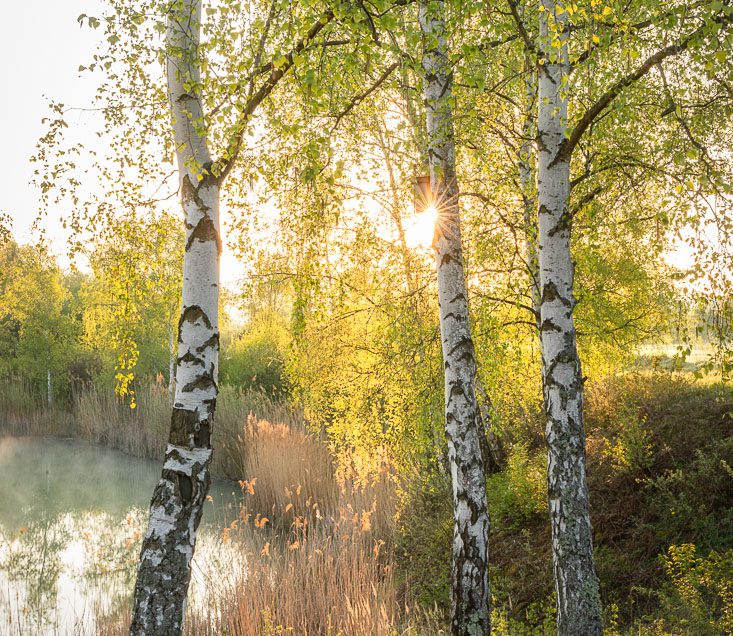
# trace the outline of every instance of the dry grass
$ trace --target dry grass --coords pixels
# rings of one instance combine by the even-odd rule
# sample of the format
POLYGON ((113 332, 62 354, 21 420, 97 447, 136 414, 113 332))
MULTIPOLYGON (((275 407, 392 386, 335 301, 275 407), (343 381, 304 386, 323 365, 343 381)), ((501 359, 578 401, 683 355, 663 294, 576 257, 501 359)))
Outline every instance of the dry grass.
MULTIPOLYGON (((213 443, 216 448, 214 473, 239 477, 244 499, 238 520, 222 530, 217 542, 201 541, 196 555, 206 580, 192 583, 186 633, 190 635, 267 636, 286 633, 301 636, 379 636, 440 634, 437 621, 421 612, 408 613, 395 579, 394 520, 396 507, 395 476, 386 452, 345 454, 335 459, 324 440, 308 432, 301 413, 259 394, 247 394, 226 390, 220 395, 213 443)), ((75 398, 76 434, 90 441, 108 445, 140 457, 157 458, 163 454, 170 414, 169 394, 163 386, 152 385, 137 390, 137 408, 133 410, 110 394, 90 390, 75 398)), ((128 633, 130 598, 89 609, 96 615, 95 634, 114 636, 128 633)))
MULTIPOLYGON (((116 396, 113 391, 88 390, 76 396, 74 413, 79 436, 86 440, 116 448, 134 456, 157 460, 162 458, 167 440, 171 413, 171 398, 166 386, 158 384, 149 384, 136 389, 136 409, 131 409, 128 403, 116 396)), ((240 391, 224 386, 219 396, 212 443, 215 449, 212 471, 215 475, 233 478, 242 477, 242 433, 250 415, 284 422, 290 427, 304 429, 302 414, 283 402, 276 401, 261 393, 240 391)))
POLYGON ((54 406, 48 408, 43 397, 26 385, 18 382, 0 381, 0 435, 29 436, 45 435, 60 436, 70 435, 73 431, 73 419, 70 414, 54 406))
POLYGON ((223 540, 237 544, 245 556, 246 565, 218 595, 215 606, 202 614, 193 612, 188 623, 190 634, 233 634, 247 636, 276 634, 385 636, 395 634, 400 617, 391 537, 396 495, 390 464, 382 454, 371 458, 348 456, 336 466, 324 442, 298 428, 250 418, 241 437, 244 503, 238 520, 223 531, 223 540))
MULTIPOLYGON (((404 607, 394 576, 395 560, 392 537, 396 499, 394 474, 384 452, 371 457, 351 455, 335 463, 325 443, 296 425, 274 424, 250 417, 238 441, 242 453, 239 466, 246 478, 242 480, 243 502, 238 519, 221 531, 219 553, 234 548, 238 557, 222 559, 207 576, 207 586, 193 586, 186 630, 187 635, 270 636, 281 633, 302 636, 391 636, 399 634, 441 634, 426 616, 417 612, 411 617, 404 607)), ((111 617, 100 617, 98 633, 110 636, 125 633, 130 608, 124 606, 111 617)), ((211 569, 211 558, 217 559, 215 549, 205 566, 211 569)))

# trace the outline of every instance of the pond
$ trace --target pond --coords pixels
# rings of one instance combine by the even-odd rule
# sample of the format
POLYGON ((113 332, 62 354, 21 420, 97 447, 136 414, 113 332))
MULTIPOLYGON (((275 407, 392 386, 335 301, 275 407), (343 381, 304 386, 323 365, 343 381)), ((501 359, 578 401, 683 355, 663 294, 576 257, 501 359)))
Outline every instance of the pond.
MULTIPOLYGON (((112 614, 127 602, 132 588, 141 535, 145 527, 148 503, 160 473, 162 463, 134 458, 110 449, 74 440, 2 437, 0 441, 0 635, 89 636, 97 632, 96 617, 112 614)), ((230 568, 238 559, 221 540, 221 530, 238 516, 242 494, 236 482, 214 481, 202 521, 194 564, 191 594, 193 599, 205 597, 207 582, 212 576, 221 577, 224 564, 230 568)))

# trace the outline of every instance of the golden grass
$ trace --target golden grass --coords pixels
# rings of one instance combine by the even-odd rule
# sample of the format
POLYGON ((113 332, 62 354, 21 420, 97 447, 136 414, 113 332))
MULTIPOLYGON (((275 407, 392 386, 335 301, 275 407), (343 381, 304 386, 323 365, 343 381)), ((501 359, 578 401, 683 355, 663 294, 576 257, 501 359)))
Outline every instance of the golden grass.
MULTIPOLYGON (((393 522, 396 506, 395 478, 386 454, 345 456, 335 463, 325 443, 296 424, 273 424, 250 416, 238 440, 241 455, 237 458, 245 478, 240 482, 244 499, 237 519, 220 532, 221 552, 235 548, 238 557, 225 559, 220 568, 206 575, 207 586, 193 585, 185 633, 191 636, 273 636, 280 633, 301 636, 380 636, 440 634, 437 627, 429 627, 424 613, 406 611, 395 577, 394 530, 393 522)), ((124 605, 112 616, 99 616, 98 633, 110 636, 126 633, 130 605, 124 605)))
MULTIPOLYGON (((206 584, 192 583, 186 630, 187 635, 268 636, 287 633, 300 636, 380 636, 440 634, 437 622, 419 611, 409 612, 395 578, 394 521, 397 501, 395 475, 385 450, 374 453, 343 453, 336 459, 324 440, 308 431, 300 412, 262 395, 223 390, 220 396, 214 431, 214 473, 239 477, 244 500, 238 519, 220 532, 219 551, 207 541, 200 542, 198 560, 206 565, 206 584), (230 554, 235 547, 237 558, 221 558, 221 554, 230 554)), ((89 390, 75 397, 76 435, 93 442, 109 445, 136 456, 157 459, 163 455, 170 414, 170 397, 165 387, 154 384, 137 389, 135 410, 109 393, 89 390)), ((110 605, 106 603, 88 609, 96 616, 95 634, 106 636, 127 634, 130 614, 130 596, 110 605)))
POLYGON ((62 436, 69 435, 73 430, 73 419, 69 413, 63 411, 55 405, 50 407, 45 403, 44 397, 35 392, 28 386, 21 382, 5 381, 0 381, 0 434, 4 435, 25 436, 45 435, 62 436))
MULTIPOLYGON (((136 409, 131 409, 126 401, 121 399, 111 390, 105 391, 92 389, 86 390, 75 397, 74 413, 78 436, 89 441, 106 445, 138 457, 158 460, 162 459, 167 441, 171 412, 171 398, 166 386, 152 383, 138 388, 136 392, 136 409)), ((212 471, 217 476, 236 478, 242 476, 242 454, 243 448, 242 433, 250 415, 284 422, 289 428, 304 428, 302 413, 283 402, 276 401, 261 393, 253 391, 241 391, 223 386, 218 399, 212 443, 215 450, 212 471)))
POLYGON ((235 543, 244 552, 246 565, 217 596, 215 607, 190 615, 188 631, 192 634, 228 634, 247 636, 278 634, 388 636, 396 633, 401 612, 394 576, 395 565, 391 537, 396 498, 392 470, 385 456, 373 457, 371 462, 351 455, 336 465, 323 441, 299 429, 250 417, 241 437, 243 479, 240 484, 245 498, 239 519, 223 530, 223 540, 235 543))

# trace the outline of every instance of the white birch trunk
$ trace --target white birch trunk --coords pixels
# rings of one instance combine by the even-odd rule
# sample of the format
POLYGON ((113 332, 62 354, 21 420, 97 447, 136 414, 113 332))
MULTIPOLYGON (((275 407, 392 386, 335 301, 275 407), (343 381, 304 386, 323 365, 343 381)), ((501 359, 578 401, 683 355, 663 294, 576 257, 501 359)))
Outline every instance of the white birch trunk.
POLYGON ((541 0, 544 10, 540 14, 540 36, 544 57, 539 74, 538 149, 539 257, 541 298, 540 336, 542 349, 543 377, 547 423, 546 433, 548 448, 548 492, 552 535, 554 576, 557 596, 557 629, 560 636, 593 636, 602 633, 601 610, 598 582, 595 571, 587 484, 585 470, 585 437, 583 419, 583 379, 577 350, 573 311, 576 301, 573 295, 574 266, 571 258, 569 205, 570 168, 565 136, 568 108, 565 85, 570 71, 567 43, 567 14, 564 6, 556 5, 554 0, 541 0), (553 49, 552 40, 561 44, 553 49))
POLYGON ((169 325, 169 384, 168 388, 171 395, 174 395, 175 383, 175 356, 174 337, 174 333, 172 325, 169 325))
POLYGON ((445 392, 445 419, 449 465, 451 470, 454 512, 454 534, 452 554, 452 586, 451 635, 456 636, 480 636, 490 633, 490 592, 488 574, 489 519, 478 425, 480 416, 475 394, 476 365, 469 321, 467 292, 463 265, 455 158, 455 147, 452 116, 452 74, 446 48, 443 0, 422 1, 419 10, 419 19, 425 42, 423 65, 425 76, 424 94, 427 113, 428 154, 433 200, 439 213, 434 240, 436 259, 445 392))
POLYGON ((525 91, 523 107, 524 111, 524 119, 522 129, 522 141, 519 152, 519 176, 523 210, 523 224, 525 239, 525 258, 529 276, 531 304, 538 329, 540 324, 540 309, 541 301, 539 277, 539 259, 537 241, 538 230, 537 225, 536 158, 535 144, 536 124, 535 108, 537 95, 537 75, 534 63, 527 54, 525 58, 525 91))
POLYGON ((49 367, 47 370, 47 399, 48 407, 51 408, 53 400, 52 381, 52 373, 49 367))
POLYGON ((212 453, 210 439, 217 394, 219 336, 218 327, 219 257, 219 183, 206 170, 212 166, 202 126, 202 109, 199 95, 198 46, 201 13, 200 0, 181 0, 172 4, 168 17, 167 40, 167 75, 176 145, 182 203, 185 219, 187 239, 184 258, 183 298, 179 326, 175 395, 169 439, 162 474, 151 501, 149 523, 143 542, 138 569, 130 634, 138 636, 176 636, 182 633, 196 534, 210 482, 209 469, 212 453))

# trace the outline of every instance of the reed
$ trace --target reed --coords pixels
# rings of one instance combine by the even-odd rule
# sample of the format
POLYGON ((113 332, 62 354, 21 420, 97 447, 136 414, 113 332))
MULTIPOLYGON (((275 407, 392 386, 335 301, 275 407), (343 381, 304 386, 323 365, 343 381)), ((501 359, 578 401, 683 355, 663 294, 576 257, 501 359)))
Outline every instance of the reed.
MULTIPOLYGON (((393 522, 397 498, 394 472, 384 450, 368 455, 351 453, 334 460, 325 441, 306 431, 299 420, 274 424, 250 415, 237 440, 237 464, 244 477, 240 482, 243 500, 237 519, 220 530, 220 547, 204 541, 196 558, 207 564, 196 570, 205 573, 205 585, 193 580, 186 632, 190 635, 271 636, 282 634, 305 636, 394 636, 400 634, 439 634, 420 611, 408 612, 403 603, 403 594, 395 579, 394 529, 393 522), (216 554, 229 554, 219 565, 216 554)), ((111 636, 124 633, 129 610, 124 604, 114 616, 99 617, 98 633, 111 636)))
MULTIPOLYGON (((88 389, 76 395, 74 402, 74 415, 78 436, 86 440, 116 448, 134 456, 156 460, 163 457, 167 441, 171 411, 171 397, 165 385, 153 383, 143 385, 136 390, 136 406, 133 410, 127 401, 120 399, 112 390, 88 389)), ((250 415, 281 422, 290 427, 304 429, 303 417, 300 411, 256 391, 244 391, 224 386, 220 393, 213 434, 212 444, 215 449, 212 471, 218 477, 238 478, 242 476, 243 433, 250 415)))
POLYGON ((27 436, 38 436, 42 435, 59 436, 67 436, 73 434, 74 426, 73 419, 70 414, 56 405, 48 406, 45 401, 45 397, 26 383, 12 380, 0 380, 0 435, 27 436))

